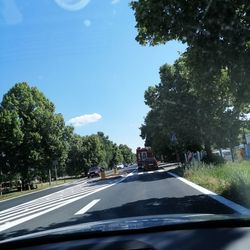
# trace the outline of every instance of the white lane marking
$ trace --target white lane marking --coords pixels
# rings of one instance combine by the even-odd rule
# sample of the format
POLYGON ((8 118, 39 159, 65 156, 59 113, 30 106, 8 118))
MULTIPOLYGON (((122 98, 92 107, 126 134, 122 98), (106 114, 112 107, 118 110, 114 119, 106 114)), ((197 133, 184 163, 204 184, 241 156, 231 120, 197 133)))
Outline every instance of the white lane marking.
MULTIPOLYGON (((68 189, 67 192, 63 192, 64 190, 56 192, 46 196, 41 197, 36 199, 10 208, 2 211, 0 211, 0 219, 1 217, 10 214, 16 213, 19 211, 26 211, 34 208, 40 206, 48 205, 49 203, 53 203, 59 201, 74 198, 72 197, 77 196, 93 190, 94 189, 96 189, 97 188, 93 186, 91 187, 84 187, 83 191, 82 192, 80 187, 79 190, 79 191, 72 194, 70 191, 70 194, 68 189)), ((104 186, 103 184, 101 187, 104 186)))
POLYGON ((71 195, 71 197, 66 197, 49 201, 46 203, 41 205, 31 206, 30 208, 22 209, 18 209, 15 211, 10 212, 4 215, 1 215, 0 218, 0 224, 5 222, 11 220, 25 216, 32 213, 47 209, 48 208, 49 208, 62 203, 75 197, 81 196, 89 192, 86 191, 85 192, 81 192, 77 194, 71 195))
POLYGON ((100 199, 96 199, 94 200, 87 205, 85 206, 77 212, 76 211, 75 215, 81 215, 85 213, 97 203, 101 200, 100 199))
POLYGON ((168 171, 164 169, 160 169, 156 171, 159 172, 163 172, 168 171))
POLYGON ((179 176, 173 173, 169 172, 168 172, 170 175, 185 183, 190 186, 204 194, 208 195, 208 196, 217 201, 223 204, 239 213, 243 215, 250 215, 250 210, 238 204, 223 197, 213 192, 198 185, 179 176))
POLYGON ((148 174, 150 174, 154 173, 154 171, 147 171, 148 174))
MULTIPOLYGON (((11 200, 20 198, 26 196, 34 194, 45 191, 49 189, 54 189, 54 188, 66 186, 71 185, 79 185, 74 182, 76 181, 72 182, 61 184, 51 187, 46 188, 41 190, 31 192, 31 193, 24 194, 17 197, 9 198, 5 200, 1 200, 0 203, 6 202, 11 200)), ((82 184, 83 184, 87 183, 87 181, 78 181, 82 184)))
POLYGON ((77 200, 83 198, 81 197, 77 197, 54 207, 48 209, 35 214, 30 215, 19 219, 14 221, 9 222, 2 225, 0 225, 0 232, 6 230, 10 228, 18 225, 32 219, 37 217, 54 210, 66 205, 77 200))
POLYGON ((160 169, 158 170, 152 171, 138 172, 134 172, 127 175, 127 176, 140 175, 146 174, 150 174, 158 172, 160 173, 169 171, 165 169, 160 169))
MULTIPOLYGON (((0 225, 0 232, 8 229, 30 220, 47 213, 64 206, 81 199, 98 192, 108 188, 117 184, 121 182, 126 179, 126 177, 116 182, 105 186, 97 189, 91 192, 86 194, 79 197, 76 197, 66 201, 58 205, 42 211, 38 213, 32 214, 28 216, 12 221, 6 223, 2 225, 0 225)), ((30 203, 29 201, 28 203, 30 203)))
MULTIPOLYGON (((51 204, 44 207, 40 207, 36 209, 30 210, 32 211, 26 211, 28 212, 24 211, 24 212, 20 214, 21 213, 16 213, 16 215, 15 216, 11 216, 10 218, 10 216, 4 217, 0 220, 0 224, 14 220, 24 216, 38 212, 42 210, 44 210, 48 209, 52 207, 55 207, 55 204, 51 204)), ((66 201, 61 201, 56 204, 56 206, 60 204, 64 204, 65 202, 66 201)))
POLYGON ((23 205, 19 205, 10 209, 7 209, 1 212, 0 213, 0 219, 5 216, 11 215, 12 214, 16 214, 24 211, 28 211, 33 209, 37 207, 40 207, 45 206, 51 203, 54 203, 59 202, 63 200, 64 202, 66 199, 70 199, 74 197, 88 192, 90 190, 86 190, 73 194, 65 196, 61 195, 63 194, 59 194, 59 195, 54 197, 54 199, 49 199, 45 197, 44 200, 40 200, 39 202, 35 202, 28 204, 25 205, 25 202, 23 205))

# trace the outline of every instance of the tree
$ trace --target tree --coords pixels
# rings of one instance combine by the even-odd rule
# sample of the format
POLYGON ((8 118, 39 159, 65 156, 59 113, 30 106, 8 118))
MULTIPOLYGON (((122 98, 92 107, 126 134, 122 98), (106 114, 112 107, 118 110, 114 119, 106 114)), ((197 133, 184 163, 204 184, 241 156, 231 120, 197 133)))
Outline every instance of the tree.
POLYGON ((70 142, 70 148, 68 156, 67 165, 67 173, 70 175, 78 175, 84 172, 86 174, 90 167, 99 165, 104 161, 105 155, 104 148, 100 139, 98 135, 83 136, 77 135, 75 134, 70 142))
MULTIPOLYGON (((66 171, 70 175, 78 175, 87 171, 91 166, 100 165, 106 167, 111 167, 115 164, 123 162, 123 156, 120 149, 101 132, 88 136, 82 136, 74 134, 74 129, 70 126, 66 126, 62 114, 56 114, 54 104, 45 97, 44 94, 34 87, 30 87, 27 83, 18 83, 5 94, 0 105, 0 175, 6 178, 13 178, 17 174, 21 175, 22 180, 28 181, 37 176, 41 177, 43 180, 48 179, 49 170, 57 178, 57 174, 64 175, 66 171)), ((124 156, 130 157, 124 146, 124 156)))
POLYGON ((83 138, 84 151, 85 165, 88 169, 89 168, 93 166, 99 165, 100 163, 104 161, 105 154, 104 149, 104 148, 98 135, 92 135, 84 137, 83 138))
MULTIPOLYGON (((141 137, 146 140, 146 146, 152 146, 157 155, 164 155, 170 158, 178 152, 189 150, 194 151, 204 148, 211 157, 211 146, 216 146, 220 147, 224 146, 231 147, 236 143, 241 123, 240 118, 242 114, 239 110, 231 106, 232 94, 228 91, 227 86, 228 76, 226 71, 221 71, 219 78, 215 77, 200 92, 200 85, 204 86, 202 81, 198 86, 197 78, 192 75, 187 65, 187 61, 184 55, 172 65, 163 65, 160 69, 160 76, 161 82, 157 85, 153 87, 149 87, 145 94, 145 102, 151 109, 146 116, 145 121, 141 128, 141 137)), ((205 80, 201 78, 199 80, 205 80)))
POLYGON ((122 155, 123 161, 125 163, 132 163, 134 160, 134 154, 132 153, 132 149, 127 146, 128 145, 120 144, 119 147, 119 149, 122 155))
POLYGON ((108 136, 105 136, 103 132, 98 132, 97 134, 99 137, 104 149, 104 161, 100 163, 103 167, 108 168, 106 167, 112 168, 112 161, 111 163, 113 156, 113 143, 114 142, 110 141, 108 136))
POLYGON ((84 145, 84 141, 82 136, 74 134, 70 141, 70 149, 68 154, 67 165, 67 172, 70 176, 74 175, 78 175, 84 172, 86 172, 88 171, 87 167, 85 163, 86 161, 84 157, 85 152, 84 145))
POLYGON ((46 173, 49 167, 51 167, 53 161, 58 161, 60 166, 64 164, 67 153, 67 139, 65 136, 65 125, 62 115, 56 114, 54 104, 50 101, 35 87, 31 87, 26 83, 18 83, 5 94, 1 103, 0 110, 0 150, 4 156, 5 166, 8 166, 9 171, 20 173, 23 180, 30 180, 34 175, 39 174, 46 176, 46 173))
POLYGON ((249 104, 250 96, 250 23, 249 14, 250 16, 250 8, 247 0, 240 1, 224 0, 208 1, 210 0, 192 1, 161 0, 157 1, 153 0, 140 0, 131 2, 131 6, 135 13, 136 25, 138 32, 136 39, 140 44, 148 44, 152 45, 163 44, 172 40, 178 40, 188 45, 186 55, 191 66, 194 72, 207 78, 204 84, 206 85, 213 76, 219 76, 222 69, 227 69, 229 78, 228 87, 234 97, 232 105, 239 106, 249 104))
POLYGON ((189 47, 194 47, 198 46, 203 51, 218 53, 224 52, 222 56, 228 59, 236 59, 236 53, 241 53, 249 48, 249 44, 250 22, 249 18, 250 10, 248 1, 244 0, 240 1, 223 0, 215 1, 204 0, 200 1, 181 1, 171 0, 167 1, 163 0, 140 0, 131 2, 131 8, 135 11, 136 25, 138 32, 136 39, 139 43, 144 45, 148 43, 151 45, 161 44, 171 40, 178 40, 184 43, 187 43, 189 47))
POLYGON ((111 162, 112 167, 114 167, 119 164, 123 162, 124 159, 123 158, 121 151, 117 145, 115 144, 113 144, 113 150, 112 148, 113 154, 113 156, 111 162))

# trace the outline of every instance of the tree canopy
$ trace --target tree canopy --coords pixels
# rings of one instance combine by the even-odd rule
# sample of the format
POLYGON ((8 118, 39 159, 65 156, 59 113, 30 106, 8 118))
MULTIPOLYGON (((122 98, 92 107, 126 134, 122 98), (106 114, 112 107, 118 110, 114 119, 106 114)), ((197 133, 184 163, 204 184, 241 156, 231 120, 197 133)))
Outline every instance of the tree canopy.
POLYGON ((55 177, 56 167, 58 175, 63 175, 66 173, 72 175, 78 175, 87 171, 91 166, 100 165, 106 168, 111 167, 115 164, 123 162, 123 159, 129 160, 133 158, 132 150, 125 145, 118 146, 101 132, 92 135, 82 136, 74 134, 74 128, 70 126, 66 126, 62 114, 56 113, 54 104, 46 98, 44 94, 35 87, 30 86, 24 82, 15 84, 3 97, 0 107, 0 173, 8 178, 14 177, 18 173, 22 180, 30 180, 36 176, 38 176, 44 180, 48 179, 49 169, 55 177))
POLYGON ((216 0, 189 1, 167 0, 140 0, 131 2, 131 6, 135 13, 136 25, 138 32, 136 39, 142 45, 153 45, 163 44, 171 40, 178 40, 188 45, 186 53, 190 66, 192 66, 193 71, 209 79, 215 76, 218 77, 222 69, 226 69, 230 80, 228 84, 229 89, 234 96, 234 105, 241 105, 249 104, 250 96, 250 33, 250 9, 248 1, 216 0))
POLYGON ((1 131, 0 135, 1 147, 1 151, 4 158, 4 167, 8 166, 9 171, 18 172, 22 175, 23 179, 29 179, 30 175, 34 175, 38 173, 42 174, 46 171, 46 167, 51 165, 53 161, 60 161, 64 164, 67 148, 67 141, 65 137, 66 130, 63 117, 59 114, 56 114, 54 105, 35 87, 31 87, 26 83, 18 83, 4 95, 0 108, 0 125, 1 131))
POLYGON ((153 147, 155 152, 162 155, 171 154, 176 150, 181 151, 191 150, 194 151, 204 148, 209 152, 211 151, 211 146, 224 147, 230 147, 237 142, 240 128, 242 123, 241 120, 242 112, 238 109, 231 107, 232 94, 228 91, 227 86, 228 77, 227 72, 222 71, 219 79, 214 79, 206 86, 211 86, 206 90, 201 91, 197 87, 196 78, 190 73, 185 56, 179 59, 172 65, 163 65, 160 69, 160 83, 154 86, 150 86, 145 92, 145 102, 150 108, 150 109, 141 128, 141 137, 146 140, 146 145, 153 147))
POLYGON ((140 44, 153 46, 166 43, 172 40, 177 40, 187 45, 187 49, 179 60, 173 65, 165 65, 161 67, 160 72, 161 81, 159 85, 149 88, 145 93, 145 102, 151 109, 145 120, 145 124, 141 126, 142 137, 146 139, 146 143, 154 145, 160 149, 175 144, 175 148, 184 145, 186 149, 190 147, 187 142, 193 145, 208 146, 215 145, 219 147, 236 145, 243 116, 250 111, 250 33, 250 9, 248 1, 216 0, 187 1, 171 0, 140 0, 131 2, 131 6, 134 11, 138 33, 136 39, 140 44))
POLYGON ((235 51, 241 53, 249 48, 250 22, 249 18, 250 12, 249 2, 245 0, 238 1, 226 0, 212 0, 190 1, 168 0, 140 0, 131 2, 132 8, 135 12, 138 34, 136 38, 141 44, 157 45, 172 40, 178 40, 191 46, 197 46, 210 50, 216 48, 215 54, 224 51, 228 51, 225 56, 234 57, 230 52, 235 51))

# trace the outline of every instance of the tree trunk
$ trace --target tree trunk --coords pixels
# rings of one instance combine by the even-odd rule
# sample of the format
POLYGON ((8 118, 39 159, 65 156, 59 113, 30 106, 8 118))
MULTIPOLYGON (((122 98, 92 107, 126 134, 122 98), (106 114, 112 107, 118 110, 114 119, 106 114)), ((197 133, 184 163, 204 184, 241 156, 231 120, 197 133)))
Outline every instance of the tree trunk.
POLYGON ((205 146, 205 150, 207 154, 207 156, 209 160, 212 159, 212 152, 210 143, 206 143, 205 146))
POLYGON ((234 156, 234 151, 231 145, 230 149, 232 161, 233 163, 235 161, 234 156))

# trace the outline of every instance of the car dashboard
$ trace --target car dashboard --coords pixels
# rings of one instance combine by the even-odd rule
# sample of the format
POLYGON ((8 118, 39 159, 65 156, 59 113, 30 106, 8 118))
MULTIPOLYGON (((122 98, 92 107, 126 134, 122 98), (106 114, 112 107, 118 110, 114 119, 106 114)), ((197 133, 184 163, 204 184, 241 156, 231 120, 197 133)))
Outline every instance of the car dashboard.
POLYGON ((80 249, 101 250, 136 249, 139 250, 182 249, 187 249, 191 250, 198 249, 225 249, 229 250, 236 249, 249 249, 250 243, 250 225, 238 225, 227 222, 224 227, 216 225, 216 223, 211 223, 204 225, 203 223, 162 227, 158 227, 135 230, 125 230, 110 232, 90 232, 82 234, 80 233, 74 233, 62 235, 45 235, 41 237, 37 237, 23 240, 19 240, 0 243, 0 249, 11 249, 42 250, 40 249, 55 250, 59 249, 66 250, 76 250, 80 249))

